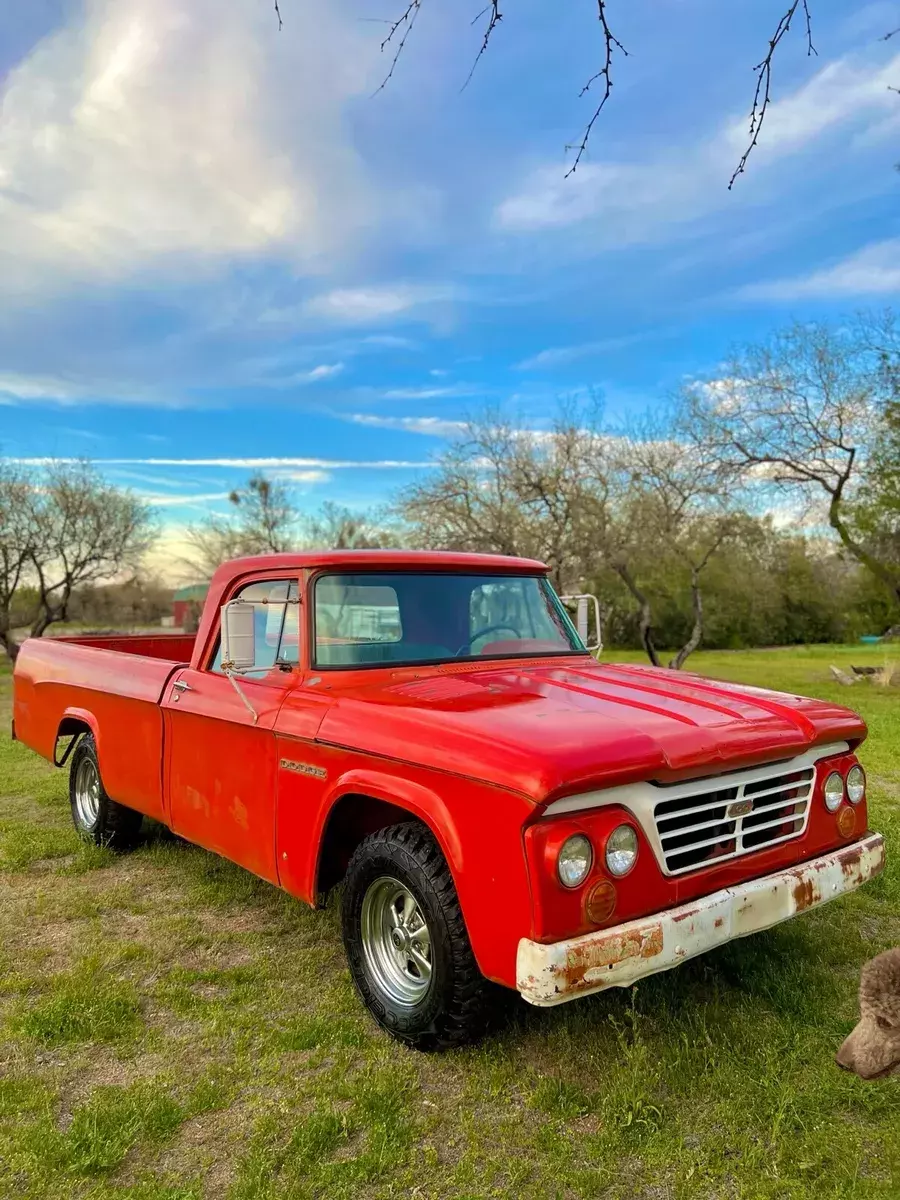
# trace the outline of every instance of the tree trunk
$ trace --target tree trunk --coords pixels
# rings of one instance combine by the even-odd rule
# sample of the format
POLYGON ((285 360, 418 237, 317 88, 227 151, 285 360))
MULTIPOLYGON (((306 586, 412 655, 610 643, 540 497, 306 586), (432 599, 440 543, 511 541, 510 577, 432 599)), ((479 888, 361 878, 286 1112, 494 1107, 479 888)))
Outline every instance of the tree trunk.
POLYGON ((691 584, 692 604, 694 616, 694 625, 689 639, 669 664, 671 669, 680 670, 689 656, 697 649, 701 642, 703 633, 703 606, 699 583, 699 571, 692 566, 691 573, 691 584))
POLYGON ((658 667, 662 665, 656 649, 653 637, 651 605, 645 593, 638 587, 629 570, 624 564, 619 564, 614 569, 639 605, 639 628, 642 645, 652 665, 658 667))
POLYGON ((41 637, 46 630, 54 621, 57 618, 49 612, 46 608, 42 608, 32 624, 29 636, 34 637, 41 637))
POLYGON ((841 494, 837 493, 832 496, 829 508, 829 522, 838 535, 842 543, 849 552, 891 591, 898 605, 900 605, 900 574, 894 572, 883 563, 865 550, 853 537, 840 514, 841 494))
POLYGON ((0 644, 6 652, 12 664, 14 665, 20 648, 19 644, 15 642, 10 634, 3 631, 0 635, 0 644))

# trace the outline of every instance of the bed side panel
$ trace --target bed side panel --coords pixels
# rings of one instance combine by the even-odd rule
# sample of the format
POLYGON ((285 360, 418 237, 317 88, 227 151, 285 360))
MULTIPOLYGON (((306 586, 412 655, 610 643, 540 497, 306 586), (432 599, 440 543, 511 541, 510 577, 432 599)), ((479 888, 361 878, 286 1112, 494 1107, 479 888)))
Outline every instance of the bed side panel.
POLYGON ((60 725, 68 717, 84 721, 94 730, 103 782, 112 798, 152 817, 164 820, 162 786, 163 725, 159 702, 168 679, 181 665, 175 662, 60 641, 56 639, 28 639, 19 652, 14 675, 14 718, 16 738, 51 761, 60 725))

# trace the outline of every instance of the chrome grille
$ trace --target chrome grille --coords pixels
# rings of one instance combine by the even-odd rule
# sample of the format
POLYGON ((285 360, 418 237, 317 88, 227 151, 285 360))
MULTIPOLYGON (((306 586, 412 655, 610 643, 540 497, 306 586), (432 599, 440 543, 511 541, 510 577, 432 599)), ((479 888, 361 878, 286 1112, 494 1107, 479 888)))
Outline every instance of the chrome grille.
POLYGON ((815 768, 811 766, 786 772, 782 763, 772 774, 763 777, 755 770, 750 781, 743 781, 735 775, 697 781, 695 785, 677 785, 677 796, 657 801, 654 806, 654 818, 666 868, 670 874, 679 874, 755 851, 799 836, 805 828, 815 779, 815 768))

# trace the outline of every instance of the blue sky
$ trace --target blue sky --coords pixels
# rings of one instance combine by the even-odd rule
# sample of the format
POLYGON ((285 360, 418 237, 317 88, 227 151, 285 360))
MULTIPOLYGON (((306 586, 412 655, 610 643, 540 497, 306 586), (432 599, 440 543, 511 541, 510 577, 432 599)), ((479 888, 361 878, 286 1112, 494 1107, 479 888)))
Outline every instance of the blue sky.
POLYGON ((515 0, 467 89, 461 90, 481 37, 468 23, 481 6, 428 2, 388 88, 373 96, 389 64, 378 51, 390 0, 281 0, 283 31, 265 0, 33 0, 0 8, 0 449, 14 458, 88 454, 112 480, 140 491, 158 509, 171 543, 258 465, 290 483, 304 509, 330 499, 355 507, 375 506, 424 469, 464 417, 490 402, 539 426, 562 396, 601 395, 612 421, 663 403, 684 378, 715 371, 729 347, 794 317, 825 317, 893 301, 900 288, 899 156, 900 42, 878 40, 900 21, 896 4, 812 0, 818 58, 808 58, 800 27, 781 48, 763 141, 732 192, 726 185, 744 147, 753 73, 783 6, 775 0, 609 0, 610 21, 631 56, 616 63, 614 92, 577 174, 566 179, 566 144, 578 139, 592 109, 577 93, 602 53, 593 0, 515 0))

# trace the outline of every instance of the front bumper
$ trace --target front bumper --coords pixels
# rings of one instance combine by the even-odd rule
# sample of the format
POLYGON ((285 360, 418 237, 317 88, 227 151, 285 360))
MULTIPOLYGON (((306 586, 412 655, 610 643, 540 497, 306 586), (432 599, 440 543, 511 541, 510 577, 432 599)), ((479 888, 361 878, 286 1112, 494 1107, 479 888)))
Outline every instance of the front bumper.
POLYGON ((760 931, 855 889, 884 870, 884 842, 881 834, 870 834, 857 843, 776 873, 721 890, 665 912, 557 943, 543 944, 522 938, 517 952, 517 988, 526 1000, 538 1006, 551 1006, 613 986, 627 986, 644 977, 675 967, 681 962, 734 939, 760 931))

